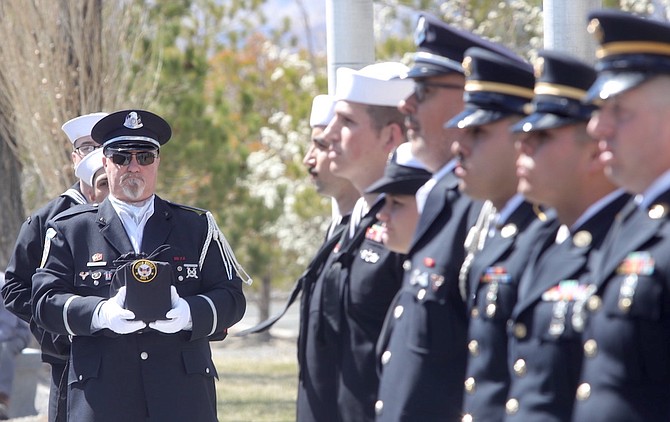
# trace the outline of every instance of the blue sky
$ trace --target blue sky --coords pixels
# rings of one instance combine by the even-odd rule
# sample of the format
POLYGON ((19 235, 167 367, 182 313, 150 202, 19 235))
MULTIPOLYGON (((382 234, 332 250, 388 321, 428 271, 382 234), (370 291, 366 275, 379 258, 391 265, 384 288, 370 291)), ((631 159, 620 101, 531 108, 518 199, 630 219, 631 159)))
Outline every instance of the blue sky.
MULTIPOLYGON (((305 25, 300 9, 296 0, 267 0, 264 8, 266 15, 270 21, 271 26, 275 26, 274 22, 280 22, 284 17, 289 16, 292 22, 292 26, 298 37, 302 40, 306 40, 305 25)), ((302 3, 307 12, 310 26, 312 29, 312 40, 314 47, 317 51, 324 51, 326 47, 326 23, 325 0, 302 0, 302 3)))

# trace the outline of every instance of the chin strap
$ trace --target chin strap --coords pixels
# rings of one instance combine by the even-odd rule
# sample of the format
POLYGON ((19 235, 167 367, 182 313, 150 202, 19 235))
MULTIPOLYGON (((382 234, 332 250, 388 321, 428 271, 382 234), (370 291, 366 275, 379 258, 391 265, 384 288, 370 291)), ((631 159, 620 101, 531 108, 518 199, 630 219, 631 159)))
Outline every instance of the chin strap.
POLYGON ((201 270, 212 240, 214 240, 217 244, 225 265, 227 275, 229 279, 233 279, 233 271, 235 271, 245 284, 252 285, 252 279, 246 272, 236 258, 229 244, 224 235, 219 228, 212 214, 208 211, 206 214, 208 225, 208 234, 200 257, 199 264, 201 270))

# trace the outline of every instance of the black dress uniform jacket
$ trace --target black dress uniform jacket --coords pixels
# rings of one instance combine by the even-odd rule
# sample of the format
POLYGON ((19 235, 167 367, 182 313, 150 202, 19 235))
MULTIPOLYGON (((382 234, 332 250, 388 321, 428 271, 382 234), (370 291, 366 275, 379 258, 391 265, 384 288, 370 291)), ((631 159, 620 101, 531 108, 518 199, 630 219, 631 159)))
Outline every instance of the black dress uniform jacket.
MULTIPOLYGON (((300 326, 297 351, 299 368, 299 376, 297 400, 297 421, 303 422, 314 421, 337 421, 338 417, 336 396, 337 392, 336 384, 337 364, 336 344, 331 341, 327 343, 325 338, 332 339, 334 334, 323 332, 329 328, 322 323, 322 315, 321 302, 323 287, 323 269, 328 267, 334 259, 334 254, 330 253, 325 263, 315 270, 313 278, 306 278, 303 283, 300 310, 300 326)), ((330 239, 326 240, 317 253, 318 255, 326 251, 331 252, 348 226, 349 218, 345 218, 335 229, 330 239)))
POLYGON ((43 361, 51 364, 64 365, 68 358, 70 343, 67 336, 52 336, 34 323, 30 304, 32 288, 32 276, 40 265, 47 226, 47 222, 58 214, 76 205, 85 204, 86 200, 81 192, 77 183, 58 197, 52 200, 29 217, 22 225, 11 257, 5 273, 6 282, 2 289, 2 294, 6 308, 23 320, 30 323, 31 331, 40 344, 43 361))
POLYGON ((65 211, 50 222, 44 254, 45 264, 33 277, 33 309, 36 322, 50 332, 72 336, 68 383, 68 421, 216 421, 216 397, 214 379, 217 375, 208 341, 224 339, 228 327, 240 320, 245 310, 245 299, 241 289, 241 282, 230 259, 223 259, 219 241, 211 236, 217 232, 206 215, 162 200, 155 196, 154 213, 149 219, 144 230, 141 252, 149 253, 166 244, 171 247, 154 259, 171 263, 178 293, 189 304, 193 329, 166 335, 148 328, 132 334, 118 335, 106 329, 92 333, 91 326, 93 314, 100 302, 110 296, 110 283, 114 269, 109 267, 121 255, 134 250, 118 216, 108 200, 103 201, 99 207, 84 206, 65 211))
POLYGON ((657 198, 648 209, 631 208, 632 212, 622 212, 622 223, 614 227, 594 265, 595 294, 586 301, 587 323, 583 338, 584 359, 573 417, 573 421, 670 421, 670 217, 669 213, 670 191, 666 191, 657 198))
POLYGON ((468 336, 468 360, 465 385, 464 412, 470 415, 474 421, 501 421, 504 417, 504 409, 509 383, 509 376, 507 370, 507 324, 517 297, 517 287, 544 222, 539 220, 532 204, 523 201, 505 221, 492 228, 494 234, 487 239, 482 250, 476 254, 471 266, 468 279, 469 283, 468 310, 470 317, 468 336))
MULTIPOLYGON (((321 417, 313 420, 324 421, 374 421, 374 407, 378 386, 378 375, 376 369, 376 345, 388 306, 398 290, 402 279, 402 262, 405 256, 387 250, 381 241, 381 226, 375 215, 383 205, 383 199, 374 204, 358 225, 351 239, 346 229, 315 287, 311 309, 321 306, 319 314, 310 310, 310 320, 317 320, 317 332, 308 332, 305 349, 321 352, 306 356, 306 364, 310 371, 311 384, 320 384, 322 392, 335 391, 335 396, 318 398, 320 402, 327 402, 326 409, 337 408, 336 413, 326 414, 319 410, 321 417), (334 384, 324 386, 324 380, 313 379, 320 374, 324 374, 326 378, 334 376, 334 384)), ((299 410, 300 421, 307 420, 303 418, 299 410)))
POLYGON ((577 227, 572 229, 570 235, 562 243, 556 243, 556 235, 545 236, 544 242, 538 242, 538 255, 533 256, 519 287, 519 297, 510 320, 508 370, 512 379, 505 410, 509 421, 569 421, 571 415, 582 358, 581 333, 583 326, 572 315, 577 302, 584 299, 590 278, 589 263, 590 254, 599 249, 615 217, 629 199, 629 195, 621 194, 577 227))
POLYGON ((450 172, 438 181, 430 193, 419 221, 408 259, 404 263, 404 277, 402 286, 387 313, 384 330, 377 346, 381 361, 381 374, 378 401, 376 405, 377 421, 451 421, 460 419, 463 395, 463 385, 467 353, 466 344, 467 324, 466 307, 459 290, 458 274, 465 255, 464 244, 467 230, 474 222, 482 205, 458 193, 458 179, 450 172))

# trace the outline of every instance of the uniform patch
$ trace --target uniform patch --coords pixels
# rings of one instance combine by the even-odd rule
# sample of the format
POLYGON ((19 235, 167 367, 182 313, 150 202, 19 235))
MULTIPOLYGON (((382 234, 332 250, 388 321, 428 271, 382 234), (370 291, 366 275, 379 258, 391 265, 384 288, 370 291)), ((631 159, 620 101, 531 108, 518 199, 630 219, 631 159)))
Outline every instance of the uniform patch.
POLYGON ((655 265, 655 262, 650 253, 643 251, 636 251, 628 254, 626 258, 622 262, 617 269, 617 274, 626 274, 649 275, 653 274, 655 265))
POLYGON ((135 279, 140 282, 145 283, 151 282, 155 277, 157 273, 157 269, 155 263, 151 261, 142 259, 135 261, 132 265, 132 274, 135 279))
POLYGON ((45 243, 44 245, 42 259, 41 258, 40 268, 43 268, 45 264, 48 257, 50 251, 51 241, 56 235, 57 234, 56 230, 52 228, 48 228, 45 235, 45 243))

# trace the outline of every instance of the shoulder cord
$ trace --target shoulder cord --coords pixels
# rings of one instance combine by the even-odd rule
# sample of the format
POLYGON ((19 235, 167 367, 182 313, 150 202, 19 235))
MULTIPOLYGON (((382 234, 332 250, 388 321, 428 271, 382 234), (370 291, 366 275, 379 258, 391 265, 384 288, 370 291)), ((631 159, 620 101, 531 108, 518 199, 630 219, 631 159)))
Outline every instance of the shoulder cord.
POLYGON ((486 240, 488 236, 489 227, 493 217, 496 213, 496 209, 488 199, 483 205, 477 220, 474 226, 470 228, 464 244, 466 256, 459 272, 459 289, 463 300, 467 300, 467 281, 471 265, 476 253, 483 249, 486 240))
POLYGON ((246 284, 251 285, 253 280, 251 278, 246 272, 236 258, 226 238, 219 228, 212 214, 209 211, 205 213, 208 224, 208 232, 199 261, 199 268, 202 269, 211 241, 214 240, 217 244, 225 265, 228 278, 232 279, 232 271, 234 270, 246 284))

